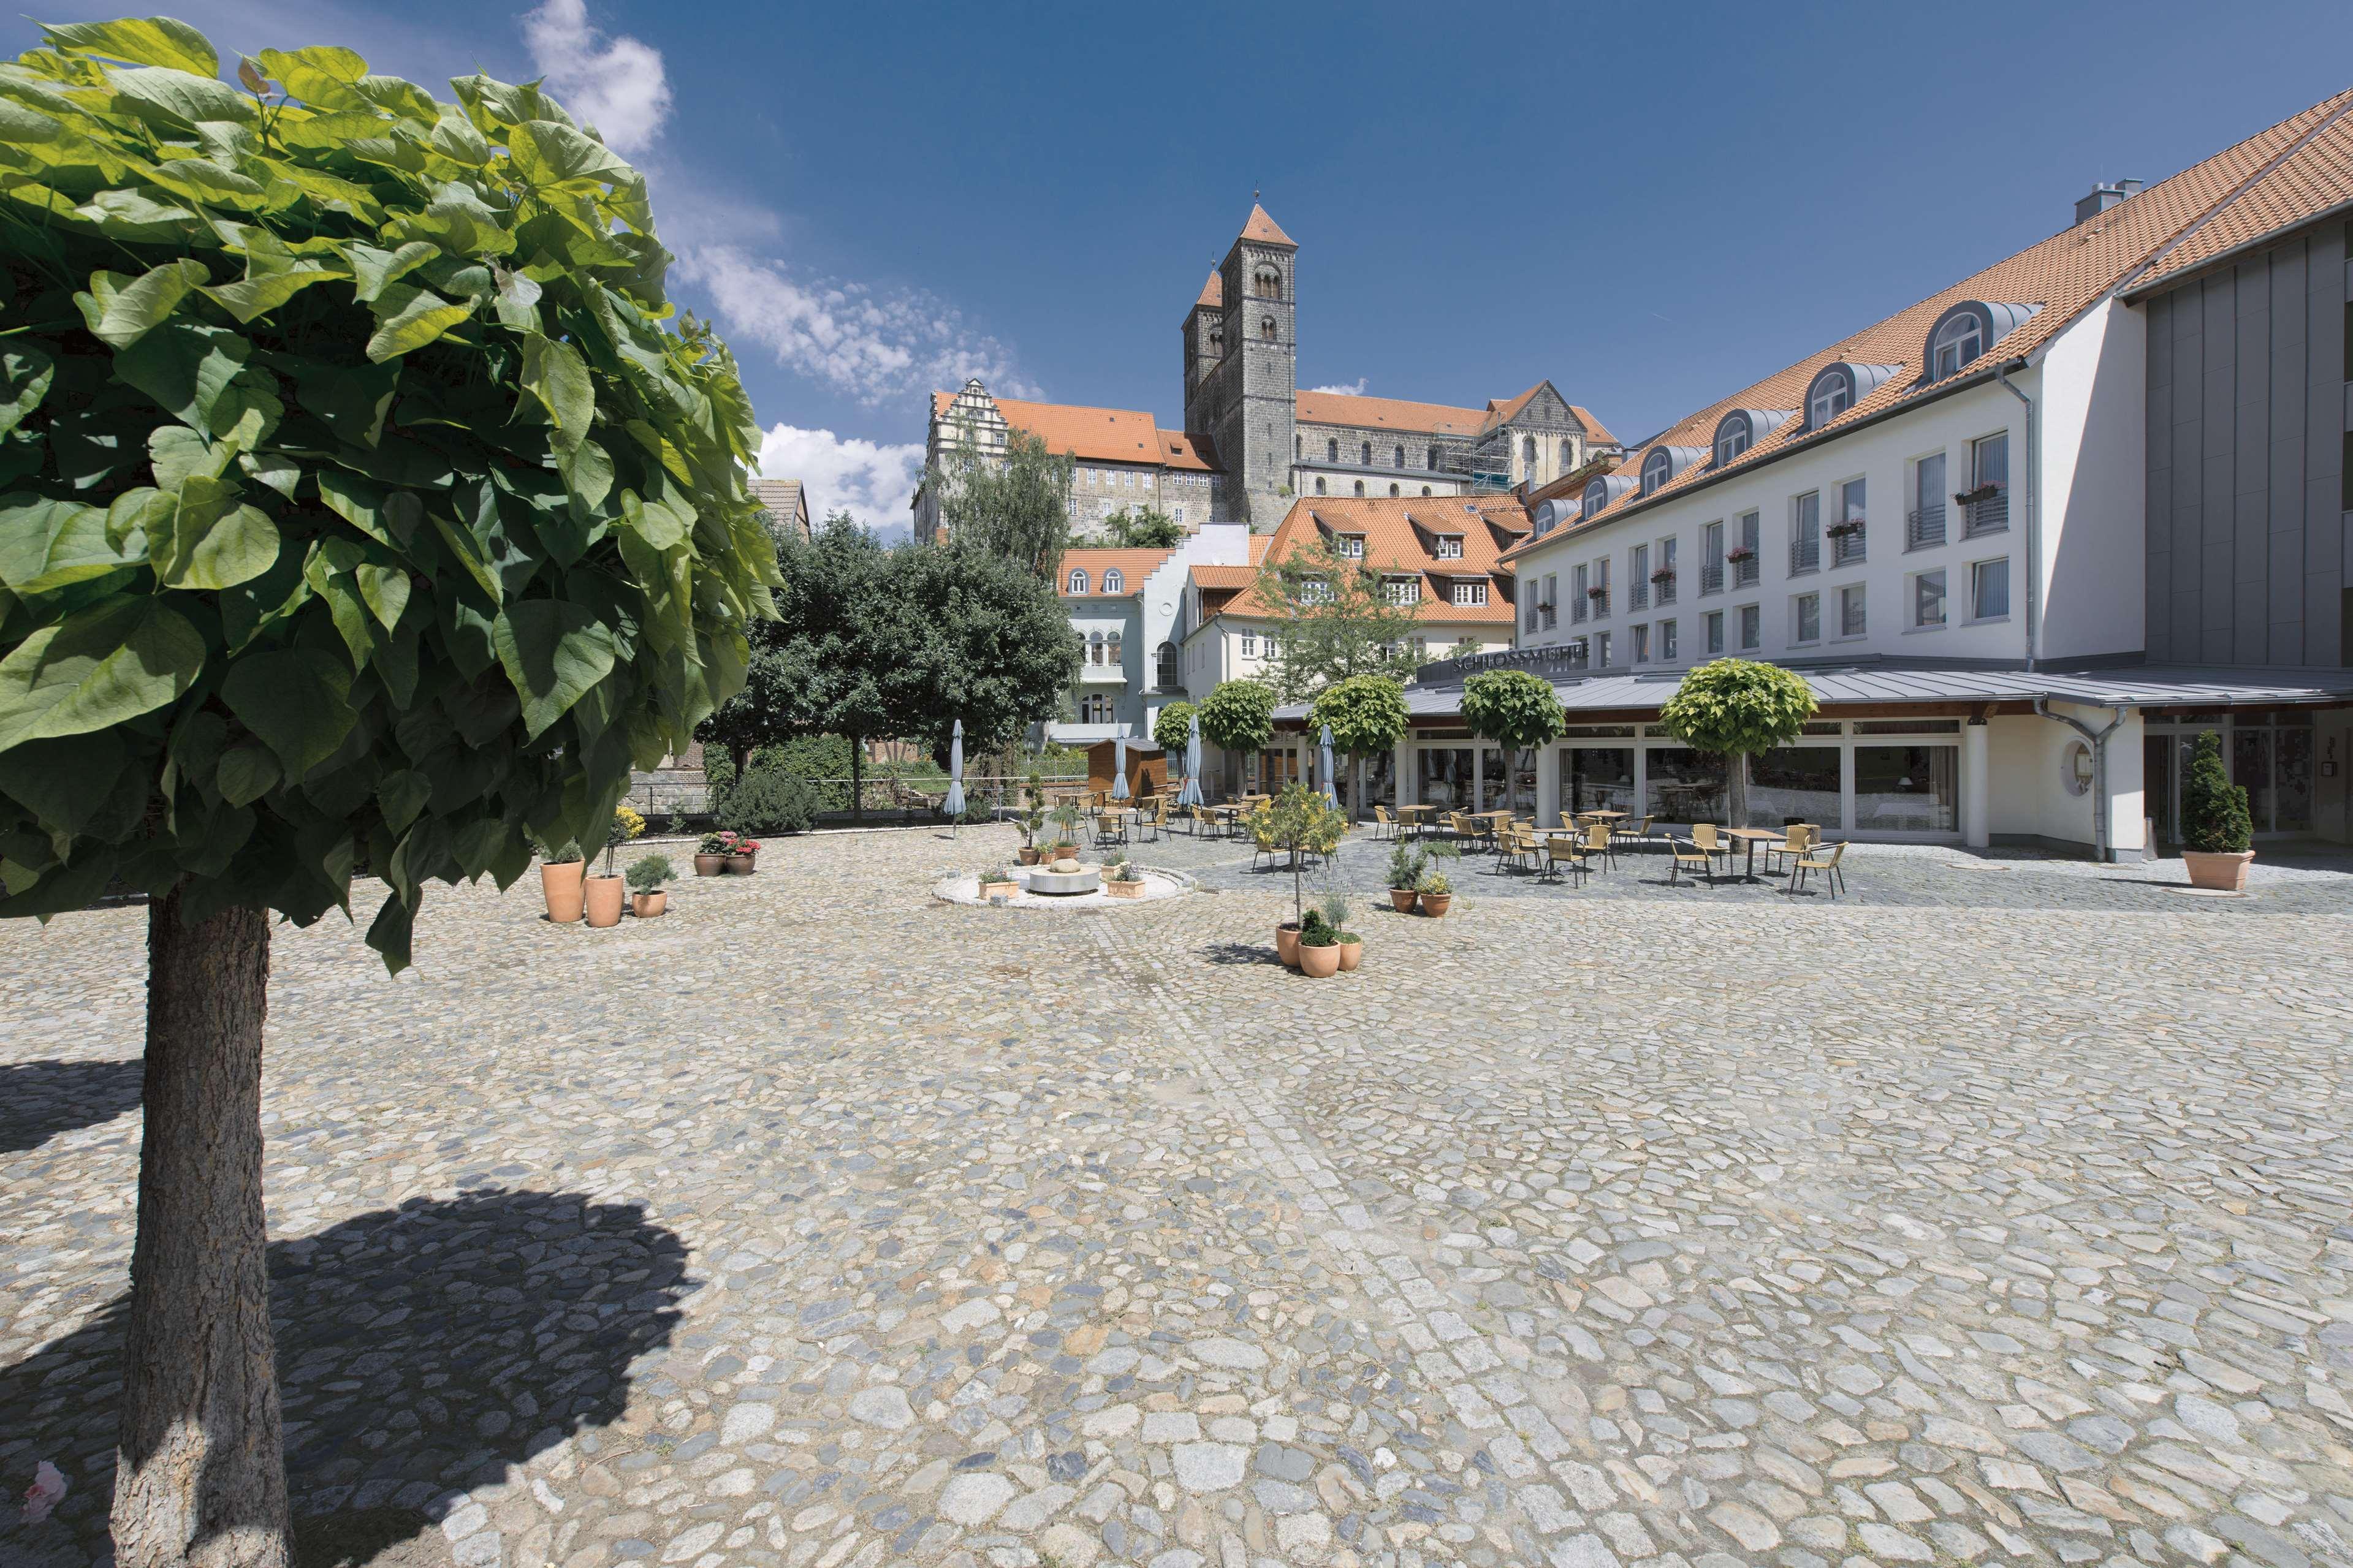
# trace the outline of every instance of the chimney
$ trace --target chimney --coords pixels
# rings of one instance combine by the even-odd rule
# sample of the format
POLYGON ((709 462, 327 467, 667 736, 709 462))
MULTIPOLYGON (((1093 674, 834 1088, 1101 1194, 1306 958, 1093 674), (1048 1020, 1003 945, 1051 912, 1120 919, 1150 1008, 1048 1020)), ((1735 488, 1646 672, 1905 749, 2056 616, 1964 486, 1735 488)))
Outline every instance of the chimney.
POLYGON ((2110 209, 2142 189, 2142 182, 2135 179, 2124 179, 2112 184, 2096 184, 2088 195, 2076 202, 2074 223, 2079 225, 2110 209))

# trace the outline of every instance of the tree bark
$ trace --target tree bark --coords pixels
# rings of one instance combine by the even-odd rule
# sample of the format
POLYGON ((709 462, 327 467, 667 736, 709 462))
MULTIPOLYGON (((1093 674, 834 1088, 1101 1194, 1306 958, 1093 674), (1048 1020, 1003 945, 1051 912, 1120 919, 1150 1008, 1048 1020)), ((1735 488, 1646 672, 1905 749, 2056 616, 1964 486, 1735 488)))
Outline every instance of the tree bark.
POLYGON ((260 909, 233 908, 187 925, 175 893, 150 904, 150 973, 143 1086, 144 1120, 131 1298, 122 1351, 123 1388, 111 1529, 119 1568, 284 1568, 289 1561, 289 1510, 270 1321, 259 1124, 261 1055, 269 956, 269 914, 260 909))
POLYGON ((1734 827, 1748 827, 1747 812, 1748 755, 1745 752, 1736 752, 1731 754, 1728 774, 1728 826, 1734 827))

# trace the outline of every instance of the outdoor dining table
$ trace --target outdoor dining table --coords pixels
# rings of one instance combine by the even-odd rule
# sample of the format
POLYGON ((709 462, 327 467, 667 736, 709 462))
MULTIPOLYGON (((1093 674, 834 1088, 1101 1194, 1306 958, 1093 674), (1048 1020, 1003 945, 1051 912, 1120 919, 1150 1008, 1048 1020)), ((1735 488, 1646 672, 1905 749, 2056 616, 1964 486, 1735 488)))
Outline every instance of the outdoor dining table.
POLYGON ((1756 880, 1754 866, 1755 855, 1759 844, 1782 842, 1786 837, 1785 831, 1743 827, 1721 829, 1723 836, 1744 842, 1746 852, 1745 880, 1756 880))
POLYGON ((1418 834, 1426 831, 1429 825, 1428 819, 1437 808, 1431 805, 1402 805, 1394 809, 1401 824, 1411 828, 1418 834))
POLYGON ((1609 822, 1623 818, 1630 814, 1620 811, 1609 809, 1596 809, 1571 813, 1573 816, 1580 820, 1609 822))

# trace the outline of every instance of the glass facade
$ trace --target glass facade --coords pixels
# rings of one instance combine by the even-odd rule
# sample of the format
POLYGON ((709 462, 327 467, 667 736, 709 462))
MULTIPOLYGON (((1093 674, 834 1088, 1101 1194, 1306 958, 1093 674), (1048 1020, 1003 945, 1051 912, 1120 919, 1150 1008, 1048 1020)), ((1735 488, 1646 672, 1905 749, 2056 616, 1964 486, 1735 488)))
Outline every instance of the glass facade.
POLYGON ((1561 809, 1572 813, 1597 810, 1616 810, 1633 814, 1636 808, 1633 747, 1564 747, 1559 753, 1561 809))
POLYGON ((1478 809, 1473 799, 1474 779, 1473 750, 1469 747, 1424 747, 1418 748, 1418 802, 1443 810, 1464 811, 1478 809))
POLYGON ((1858 745, 1853 748, 1855 828, 1873 831, 1948 832, 1957 829, 1958 746, 1947 744, 1926 745, 1858 745))
POLYGON ((1842 825, 1841 749, 1834 745, 1782 748, 1749 759, 1748 827, 1778 828, 1794 820, 1831 828, 1842 825))
POLYGON ((1672 824, 1721 823, 1726 807, 1727 773, 1723 758, 1683 748, 1653 746, 1646 750, 1648 796, 1644 812, 1672 824))

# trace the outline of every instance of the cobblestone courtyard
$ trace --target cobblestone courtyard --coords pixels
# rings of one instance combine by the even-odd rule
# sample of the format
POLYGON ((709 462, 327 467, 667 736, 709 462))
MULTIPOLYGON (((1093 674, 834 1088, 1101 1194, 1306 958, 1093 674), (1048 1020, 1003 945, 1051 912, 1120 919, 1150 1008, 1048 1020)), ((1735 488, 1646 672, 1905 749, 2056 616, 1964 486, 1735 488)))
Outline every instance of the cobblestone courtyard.
MULTIPOLYGON (((1852 856, 1852 899, 1790 900, 1768 887, 1659 889, 1634 862, 1581 889, 1539 889, 1464 861, 1447 920, 1364 914, 1364 971, 1314 983, 1270 962, 1289 886, 1228 845, 1140 846, 1201 879, 1194 897, 1089 915, 949 907, 927 896, 934 877, 1010 857, 1008 831, 782 840, 755 878, 685 882, 665 918, 599 932, 543 921, 535 882, 436 894, 418 924, 416 969, 392 981, 339 920, 276 939, 265 1092, 269 1194, 290 1468, 311 1561, 522 1565, 1202 1564, 2065 1563, 2353 1563, 2353 874, 2263 864, 2246 900, 2196 900, 2158 885, 2179 868, 2101 868, 1895 849, 1852 856)), ((145 912, 123 909, 0 928, 0 1482, 16 1492, 52 1458, 73 1488, 48 1526, 0 1525, 7 1568, 102 1562, 119 1330, 133 1215, 145 912)), ((1356 846, 1342 864, 1370 887, 1386 847, 1356 846)))

